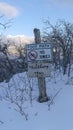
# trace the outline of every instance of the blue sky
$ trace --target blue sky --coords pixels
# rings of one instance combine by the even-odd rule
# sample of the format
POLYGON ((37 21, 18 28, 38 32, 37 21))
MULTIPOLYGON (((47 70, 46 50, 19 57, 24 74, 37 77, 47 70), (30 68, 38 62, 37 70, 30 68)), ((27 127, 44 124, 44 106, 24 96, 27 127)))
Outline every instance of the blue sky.
POLYGON ((15 35, 20 35, 33 36, 33 30, 35 27, 40 29, 42 33, 44 27, 45 27, 43 23, 43 20, 46 20, 48 17, 51 23, 52 21, 53 25, 58 19, 66 19, 64 20, 71 22, 72 24, 73 20, 73 0, 4 0, 6 1, 2 0, 1 0, 0 5, 0 15, 3 14, 8 18, 13 18, 13 21, 12 26, 5 31, 6 34, 15 35))

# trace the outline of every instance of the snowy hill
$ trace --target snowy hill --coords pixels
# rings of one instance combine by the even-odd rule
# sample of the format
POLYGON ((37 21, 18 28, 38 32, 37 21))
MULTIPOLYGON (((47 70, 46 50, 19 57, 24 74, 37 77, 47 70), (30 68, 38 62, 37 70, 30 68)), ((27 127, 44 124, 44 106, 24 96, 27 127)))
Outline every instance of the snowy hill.
POLYGON ((14 76, 13 77, 8 84, 4 82, 0 84, 0 130, 73 130, 73 86, 71 82, 70 83, 66 82, 68 81, 67 77, 65 77, 58 73, 56 75, 52 75, 52 77, 46 79, 47 95, 50 96, 50 101, 44 103, 40 103, 37 101, 38 95, 38 86, 37 79, 30 79, 28 78, 26 73, 21 73, 23 74, 18 74, 14 76), (20 105, 22 108, 22 110, 20 110, 20 105), (23 101, 22 97, 23 99, 24 97, 24 103, 23 101), (22 95, 23 93, 23 97, 22 95), (31 90, 33 91, 30 91, 31 90))

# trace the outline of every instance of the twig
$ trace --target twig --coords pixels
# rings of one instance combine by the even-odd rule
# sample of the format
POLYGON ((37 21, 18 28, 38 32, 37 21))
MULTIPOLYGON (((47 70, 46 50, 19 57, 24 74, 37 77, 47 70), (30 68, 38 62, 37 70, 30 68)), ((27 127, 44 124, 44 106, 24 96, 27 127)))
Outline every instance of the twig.
POLYGON ((48 110, 50 110, 50 105, 54 103, 53 102, 56 97, 60 92, 62 89, 61 87, 53 97, 48 105, 48 110))

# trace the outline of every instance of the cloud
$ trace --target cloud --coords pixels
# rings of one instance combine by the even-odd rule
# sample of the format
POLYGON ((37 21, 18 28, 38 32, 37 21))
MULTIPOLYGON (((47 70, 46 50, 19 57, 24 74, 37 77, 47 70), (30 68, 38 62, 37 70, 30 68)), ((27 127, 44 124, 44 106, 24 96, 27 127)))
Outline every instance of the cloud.
POLYGON ((17 16, 19 12, 17 8, 9 4, 4 2, 0 2, 0 15, 3 15, 13 18, 17 16))

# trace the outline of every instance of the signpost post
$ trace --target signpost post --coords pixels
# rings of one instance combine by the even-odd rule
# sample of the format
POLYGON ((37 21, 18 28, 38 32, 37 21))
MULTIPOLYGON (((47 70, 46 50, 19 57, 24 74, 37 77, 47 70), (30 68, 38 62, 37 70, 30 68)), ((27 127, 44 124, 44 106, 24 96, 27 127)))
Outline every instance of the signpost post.
POLYGON ((47 43, 41 43, 40 33, 39 29, 34 29, 35 39, 35 44, 28 44, 26 47, 27 58, 28 64, 28 75, 31 77, 37 77, 38 79, 39 94, 38 101, 40 102, 44 102, 50 99, 49 98, 47 95, 46 90, 46 86, 45 77, 46 77, 50 76, 51 72, 51 67, 50 62, 52 59, 52 51, 51 44, 47 43))

